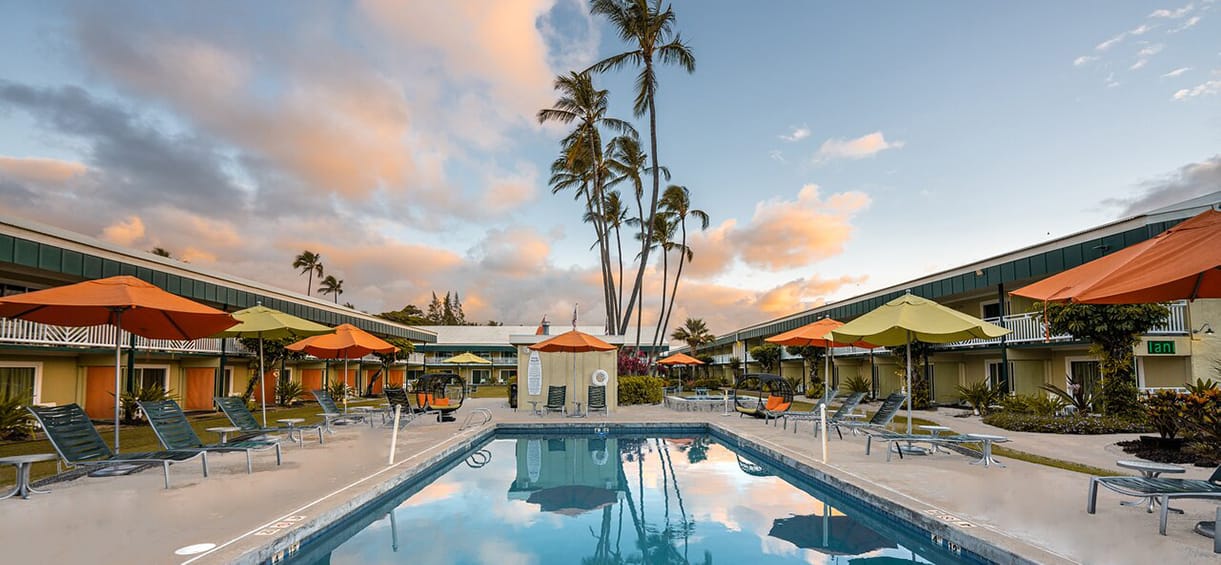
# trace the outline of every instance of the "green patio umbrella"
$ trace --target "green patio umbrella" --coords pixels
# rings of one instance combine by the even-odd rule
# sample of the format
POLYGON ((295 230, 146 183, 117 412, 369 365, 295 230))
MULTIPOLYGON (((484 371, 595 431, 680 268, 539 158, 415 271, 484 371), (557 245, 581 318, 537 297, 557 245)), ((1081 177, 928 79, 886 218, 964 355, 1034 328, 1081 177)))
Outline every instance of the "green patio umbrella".
MULTIPOLYGON (((914 340, 929 343, 949 343, 978 338, 991 339, 1001 337, 1011 331, 915 295, 909 292, 831 331, 832 339, 838 342, 851 342, 862 341, 881 346, 909 346, 914 340)), ((911 358, 910 347, 906 347, 907 433, 912 434, 912 405, 911 358)))
POLYGON ((259 338, 259 374, 263 425, 267 427, 265 384, 265 371, 263 363, 263 339, 299 338, 323 334, 333 331, 332 328, 279 311, 265 307, 260 304, 231 314, 239 323, 214 337, 259 338))

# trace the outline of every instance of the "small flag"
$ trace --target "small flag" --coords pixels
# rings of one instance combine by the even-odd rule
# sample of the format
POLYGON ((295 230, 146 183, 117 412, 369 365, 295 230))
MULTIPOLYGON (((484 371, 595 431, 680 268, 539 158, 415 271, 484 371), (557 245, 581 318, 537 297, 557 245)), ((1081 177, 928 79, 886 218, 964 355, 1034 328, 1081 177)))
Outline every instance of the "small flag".
POLYGON ((573 330, 576 330, 577 324, 577 315, 579 303, 575 303, 573 312, 572 325, 573 330))

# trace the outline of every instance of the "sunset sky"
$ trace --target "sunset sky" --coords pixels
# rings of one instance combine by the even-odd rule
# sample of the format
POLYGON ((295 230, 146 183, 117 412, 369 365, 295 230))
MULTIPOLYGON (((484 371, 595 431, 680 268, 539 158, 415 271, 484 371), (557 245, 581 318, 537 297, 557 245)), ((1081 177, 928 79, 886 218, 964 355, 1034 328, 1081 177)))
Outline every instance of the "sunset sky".
MULTIPOLYGON (((601 324, 600 288, 591 232, 569 195, 551 196, 546 177, 564 127, 538 125, 534 114, 554 101, 552 78, 625 49, 580 0, 422 1, 367 0, 347 2, 32 2, 6 7, 0 22, 0 213, 59 226, 140 250, 163 246, 181 260, 304 292, 307 283, 289 265, 303 248, 321 253, 327 272, 345 281, 342 301, 372 313, 424 302, 431 292, 459 291, 469 319, 534 324, 544 313, 561 320, 580 302, 583 324, 601 324)), ((694 252, 673 318, 703 317, 715 333, 854 295, 1221 188, 1221 6, 1212 0, 1175 3, 1101 0, 1070 2, 742 2, 678 0, 678 29, 697 54, 695 74, 663 68, 658 99, 660 158, 713 224, 689 243, 694 252)), ((633 71, 596 77, 611 92, 612 114, 631 120, 633 71)))

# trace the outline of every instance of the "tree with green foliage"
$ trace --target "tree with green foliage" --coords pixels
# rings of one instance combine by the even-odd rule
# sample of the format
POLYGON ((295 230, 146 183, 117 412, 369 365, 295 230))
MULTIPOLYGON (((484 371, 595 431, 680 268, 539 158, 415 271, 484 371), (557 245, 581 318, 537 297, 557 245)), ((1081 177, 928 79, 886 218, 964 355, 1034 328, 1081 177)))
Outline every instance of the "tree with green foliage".
POLYGON ((1091 342, 1090 353, 1099 359, 1099 367, 1102 380, 1101 410, 1108 415, 1127 418, 1137 418, 1142 413, 1134 370, 1134 347, 1140 342, 1140 336, 1164 322, 1170 312, 1164 304, 1136 304, 1092 305, 1072 303, 1035 304, 1041 318, 1052 334, 1068 334, 1091 342))
POLYGON ((931 404, 931 398, 927 372, 925 369, 929 364, 933 351, 932 344, 913 340, 908 347, 902 345, 889 348, 891 354, 897 362, 896 375, 900 377, 901 382, 906 382, 906 349, 910 346, 913 366, 911 372, 912 377, 911 384, 912 390, 908 393, 911 398, 911 405, 913 409, 928 409, 931 404))
POLYGON ((408 304, 401 309, 396 311, 389 311, 376 314, 379 317, 394 322, 407 325, 428 325, 429 321, 424 314, 424 312, 414 305, 408 304))
POLYGON ((629 65, 639 67, 640 72, 636 80, 637 92, 633 109, 637 117, 648 115, 650 135, 650 152, 653 183, 648 217, 641 217, 646 233, 642 239, 642 251, 636 279, 618 333, 624 335, 634 307, 638 304, 649 257, 649 244, 654 241, 653 233, 660 196, 656 109, 655 98, 658 85, 655 64, 676 64, 691 74, 695 69, 695 58, 689 46, 682 42, 680 35, 674 29, 676 17, 670 5, 663 9, 659 0, 592 0, 591 12, 606 18, 622 40, 629 44, 629 50, 609 57, 593 65, 590 70, 599 73, 622 68, 629 65))
POLYGON ((764 373, 770 373, 778 366, 781 356, 781 349, 779 345, 767 343, 750 349, 749 353, 754 359, 756 363, 760 365, 761 369, 764 373))
POLYGON ((312 283, 312 279, 315 274, 320 278, 323 276, 324 268, 321 259, 321 255, 308 250, 305 250, 295 258, 292 264, 293 269, 300 269, 302 274, 308 274, 307 291, 307 296, 310 296, 313 288, 312 283))
POLYGON ((810 346, 786 346, 785 349, 789 354, 796 355, 802 358, 803 362, 803 373, 801 382, 802 390, 806 391, 806 396, 811 398, 810 390, 807 386, 805 376, 805 369, 808 368, 811 383, 821 392, 815 396, 821 396, 822 386, 819 371, 824 354, 825 349, 820 347, 810 346))
MULTIPOLYGON (((695 219, 701 231, 708 228, 710 219, 707 213, 699 209, 692 208, 689 191, 686 187, 678 185, 669 185, 663 194, 661 204, 664 215, 670 218, 671 223, 677 223, 681 235, 680 240, 673 245, 674 249, 678 251, 678 263, 670 296, 668 306, 663 302, 664 320, 659 320, 659 325, 655 337, 655 346, 660 343, 665 330, 669 325, 670 317, 672 313, 685 263, 692 260, 694 254, 692 250, 687 244, 687 218, 695 219)), ((663 289, 665 284, 663 277, 663 289)))
POLYGON ((327 275, 320 283, 318 290, 321 294, 328 294, 332 295, 336 304, 338 304, 338 298, 344 292, 343 287, 344 281, 332 275, 327 275))
POLYGON ((676 329, 671 333, 671 338, 675 340, 685 342, 690 347, 692 356, 696 356, 697 349, 701 346, 714 341, 715 337, 708 329, 704 320, 699 318, 687 318, 683 326, 676 329))

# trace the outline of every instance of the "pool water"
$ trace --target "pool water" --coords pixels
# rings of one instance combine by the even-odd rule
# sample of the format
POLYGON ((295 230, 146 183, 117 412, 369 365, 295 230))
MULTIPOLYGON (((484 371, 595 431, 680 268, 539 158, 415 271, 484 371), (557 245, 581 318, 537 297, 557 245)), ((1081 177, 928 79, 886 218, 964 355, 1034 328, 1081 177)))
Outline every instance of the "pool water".
POLYGON ((518 565, 559 563, 734 564, 833 563, 872 565, 891 563, 955 563, 976 562, 950 551, 911 527, 890 528, 891 521, 833 493, 823 494, 809 483, 798 487, 777 476, 777 468, 745 458, 706 434, 687 437, 519 437, 492 440, 426 484, 413 486, 367 511, 366 520, 328 531, 305 543, 291 562, 313 564, 421 563, 518 565))

